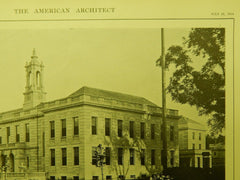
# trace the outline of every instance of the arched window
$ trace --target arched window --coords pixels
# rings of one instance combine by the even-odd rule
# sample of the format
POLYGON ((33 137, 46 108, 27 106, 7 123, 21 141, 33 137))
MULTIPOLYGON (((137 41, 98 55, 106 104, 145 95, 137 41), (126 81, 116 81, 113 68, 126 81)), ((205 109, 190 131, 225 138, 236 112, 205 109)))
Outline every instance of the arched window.
POLYGON ((36 84, 39 88, 40 84, 40 72, 38 70, 36 73, 36 84))

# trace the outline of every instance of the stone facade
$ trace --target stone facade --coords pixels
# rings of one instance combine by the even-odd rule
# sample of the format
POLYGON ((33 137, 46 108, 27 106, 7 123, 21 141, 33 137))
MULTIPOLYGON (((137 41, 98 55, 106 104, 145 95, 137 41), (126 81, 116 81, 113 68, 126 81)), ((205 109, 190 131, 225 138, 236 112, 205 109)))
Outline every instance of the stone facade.
MULTIPOLYGON (((1 156, 0 161, 3 161, 3 156, 7 156, 7 163, 8 167, 7 172, 18 173, 22 172, 27 173, 40 172, 45 173, 47 178, 52 179, 94 179, 101 178, 101 168, 94 166, 92 157, 93 149, 100 144, 106 149, 108 149, 108 163, 104 165, 103 170, 106 179, 122 177, 128 178, 134 178, 162 171, 161 159, 162 141, 161 127, 162 121, 162 109, 153 103, 144 98, 115 92, 86 87, 81 88, 67 97, 48 102, 44 102, 46 94, 43 89, 43 83, 42 79, 43 65, 39 61, 34 51, 31 61, 27 64, 26 69, 27 78, 24 103, 23 108, 11 111, 0 113, 0 135, 1 139, 0 150, 1 156), (34 72, 35 75, 29 77, 29 72, 34 72), (122 163, 118 162, 121 155, 122 163), (28 83, 32 77, 31 85, 28 83)), ((168 167, 179 167, 178 125, 178 110, 167 109, 167 114, 168 162, 168 167)))

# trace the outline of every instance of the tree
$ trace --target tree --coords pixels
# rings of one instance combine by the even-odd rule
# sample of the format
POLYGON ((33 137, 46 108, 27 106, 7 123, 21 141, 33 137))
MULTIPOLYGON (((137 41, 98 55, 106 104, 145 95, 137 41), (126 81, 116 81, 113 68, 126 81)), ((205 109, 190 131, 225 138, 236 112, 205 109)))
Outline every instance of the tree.
MULTIPOLYGON (((171 46, 166 53, 166 68, 169 68, 170 64, 175 65, 175 70, 170 78, 170 82, 167 88, 167 92, 171 95, 173 101, 183 104, 188 104, 197 108, 200 115, 210 115, 208 123, 213 132, 221 132, 225 126, 225 28, 192 28, 187 38, 183 38, 183 46, 171 46)), ((158 63, 157 65, 162 65, 158 63)))

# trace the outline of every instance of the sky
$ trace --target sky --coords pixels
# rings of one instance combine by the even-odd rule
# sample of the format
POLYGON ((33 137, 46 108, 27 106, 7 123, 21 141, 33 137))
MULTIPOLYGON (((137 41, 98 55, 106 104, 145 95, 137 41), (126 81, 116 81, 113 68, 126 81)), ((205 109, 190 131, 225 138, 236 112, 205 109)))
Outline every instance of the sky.
MULTIPOLYGON (((144 97, 160 106, 161 106, 161 69, 155 66, 155 62, 161 55, 161 28, 67 28, 50 29, 46 28, 44 29, 0 29, 0 80, 1 84, 0 103, 0 112, 2 112, 22 107, 23 103, 23 94, 26 82, 25 63, 31 59, 32 51, 35 47, 36 53, 45 66, 44 73, 44 86, 47 93, 47 101, 66 97, 83 86, 86 86, 119 92, 144 97)), ((195 107, 180 104, 171 101, 171 97, 167 94, 167 108, 179 110, 179 114, 200 122, 206 122, 206 117, 199 116, 195 107)), ((181 45, 183 36, 187 36, 190 29, 165 29, 165 49, 172 45, 181 45)), ((171 72, 167 71, 167 83, 170 76, 171 72)))

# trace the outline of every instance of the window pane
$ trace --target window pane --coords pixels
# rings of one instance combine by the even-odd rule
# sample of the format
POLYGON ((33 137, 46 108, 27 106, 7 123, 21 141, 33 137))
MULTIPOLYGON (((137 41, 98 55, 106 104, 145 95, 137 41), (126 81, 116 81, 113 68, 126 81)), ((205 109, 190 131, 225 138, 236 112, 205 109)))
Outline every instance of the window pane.
POLYGON ((73 180, 79 180, 79 176, 73 176, 73 180))
POLYGON ((110 120, 111 119, 107 118, 105 120, 105 134, 106 136, 110 136, 110 120))
POLYGON ((29 142, 30 140, 29 126, 29 124, 27 124, 25 125, 26 137, 26 142, 29 142))
POLYGON ((92 180, 98 180, 98 176, 94 176, 93 175, 92 180))
POLYGON ((92 117, 92 134, 95 135, 97 134, 97 117, 92 117))
POLYGON ((119 165, 123 165, 123 148, 118 148, 118 163, 119 165))
POLYGON ((55 122, 54 121, 50 121, 50 137, 53 138, 55 137, 55 122))
POLYGON ((151 139, 154 139, 155 137, 155 124, 151 124, 151 139))
POLYGON ((171 153, 170 163, 172 167, 173 165, 174 167, 174 151, 169 152, 171 153))
POLYGON ((92 147, 92 165, 97 165, 97 147, 92 147))
POLYGON ((73 176, 73 180, 79 180, 79 176, 73 176))
POLYGON ((129 131, 130 135, 130 138, 134 138, 134 121, 130 121, 130 133, 129 131))
POLYGON ((73 117, 74 125, 74 135, 78 135, 79 133, 79 121, 78 117, 73 117))
POLYGON ((130 151, 130 165, 134 165, 134 149, 129 149, 130 151))
POLYGON ((61 176, 61 180, 67 180, 67 177, 65 176, 61 176))
POLYGON ((62 137, 65 137, 66 135, 66 119, 62 119, 62 137))
POLYGON ((19 130, 19 126, 17 124, 16 129, 16 142, 20 142, 20 137, 19 130))
POLYGON ((170 140, 173 141, 174 141, 174 126, 170 126, 170 140))
POLYGON ((118 137, 122 137, 122 125, 123 121, 122 120, 118 120, 118 137))
POLYGON ((142 140, 143 139, 145 138, 145 123, 141 122, 140 127, 141 136, 140 134, 142 140))
POLYGON ((74 147, 74 165, 79 165, 79 147, 74 147))
POLYGON ((151 165, 155 165, 155 150, 151 150, 151 165))
POLYGON ((111 148, 110 147, 106 147, 106 153, 105 151, 106 159, 106 165, 110 165, 110 164, 111 158, 110 160, 111 156, 111 148))
POLYGON ((50 152, 51 150, 51 166, 55 166, 55 149, 51 149, 50 152))
POLYGON ((62 165, 67 165, 67 149, 66 148, 62 148, 62 165))
POLYGON ((141 149, 141 165, 145 165, 145 149, 141 149))
POLYGON ((10 133, 10 127, 7 127, 7 143, 9 143, 10 133))

